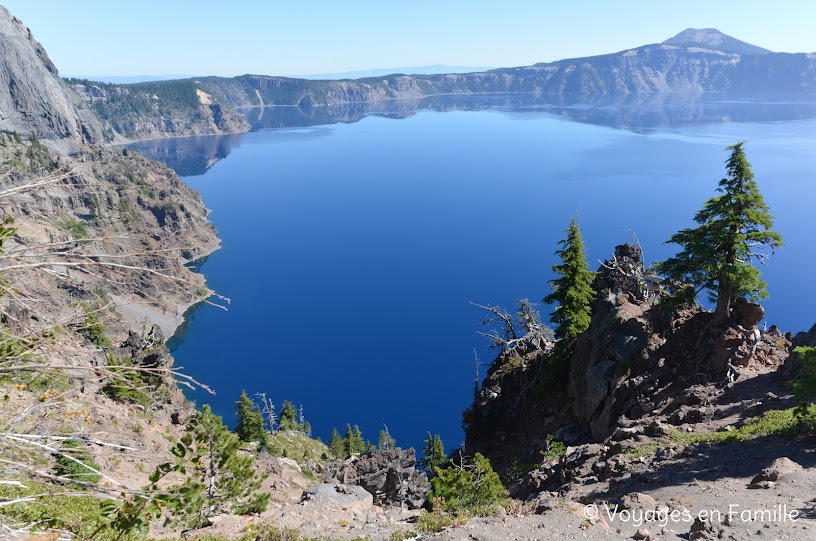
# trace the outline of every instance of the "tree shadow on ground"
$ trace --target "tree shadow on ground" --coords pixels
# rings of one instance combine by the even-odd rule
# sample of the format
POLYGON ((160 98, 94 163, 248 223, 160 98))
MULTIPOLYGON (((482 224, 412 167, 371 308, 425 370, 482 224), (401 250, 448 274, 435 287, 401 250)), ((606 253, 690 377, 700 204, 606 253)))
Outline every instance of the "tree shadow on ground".
MULTIPOLYGON (((764 436, 737 443, 715 444, 708 443, 698 444, 689 448, 691 452, 680 458, 657 462, 648 467, 633 470, 631 476, 611 482, 608 489, 599 488, 587 494, 587 500, 595 501, 602 500, 613 501, 628 493, 649 491, 669 487, 694 486, 730 478, 735 479, 747 479, 746 483, 775 460, 782 457, 787 457, 805 468, 816 467, 816 445, 811 441, 796 441, 777 436, 764 436)), ((810 487, 816 497, 816 486, 810 487)))

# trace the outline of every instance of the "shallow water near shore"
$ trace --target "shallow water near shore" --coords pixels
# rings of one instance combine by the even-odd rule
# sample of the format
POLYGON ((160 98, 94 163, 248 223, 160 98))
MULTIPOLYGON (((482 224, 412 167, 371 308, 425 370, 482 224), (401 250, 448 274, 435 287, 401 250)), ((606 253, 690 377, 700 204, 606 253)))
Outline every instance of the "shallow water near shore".
POLYGON ((461 413, 473 395, 474 352, 484 364, 495 356, 477 334, 482 316, 468 301, 512 307, 517 297, 538 301, 547 293, 554 253, 571 216, 579 214, 592 267, 636 233, 648 264, 673 254, 674 247, 662 244, 677 229, 692 226, 692 218, 724 175, 725 147, 742 140, 763 193, 786 245, 763 270, 771 297, 765 303, 768 325, 776 324, 784 331, 802 331, 816 323, 816 289, 811 284, 816 226, 810 211, 816 198, 816 106, 806 99, 777 97, 773 100, 669 99, 640 103, 552 102, 495 96, 394 103, 316 111, 254 111, 248 115, 257 131, 246 135, 144 142, 133 146, 170 164, 181 155, 179 173, 201 193, 222 239, 222 248, 200 264, 211 288, 232 300, 229 313, 201 304, 188 312, 188 321, 170 343, 178 366, 219 393, 193 396, 232 421, 232 406, 242 389, 301 404, 316 434, 327 440, 332 428, 357 423, 372 442, 385 425, 401 446, 420 446, 427 432, 440 433, 449 449, 462 444, 461 413))

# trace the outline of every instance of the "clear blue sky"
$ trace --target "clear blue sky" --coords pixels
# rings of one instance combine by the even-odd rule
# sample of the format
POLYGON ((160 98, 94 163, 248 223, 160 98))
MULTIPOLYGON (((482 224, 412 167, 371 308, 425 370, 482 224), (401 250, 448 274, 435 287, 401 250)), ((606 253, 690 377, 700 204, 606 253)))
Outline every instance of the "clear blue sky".
POLYGON ((276 74, 298 74, 437 64, 468 66, 510 66, 611 52, 666 39, 688 27, 714 27, 737 38, 777 51, 816 52, 816 2, 805 0, 772 2, 767 0, 591 0, 553 1, 415 0, 407 2, 338 0, 203 0, 0 0, 9 10, 31 28, 63 75, 215 74, 229 76, 247 73, 276 74))

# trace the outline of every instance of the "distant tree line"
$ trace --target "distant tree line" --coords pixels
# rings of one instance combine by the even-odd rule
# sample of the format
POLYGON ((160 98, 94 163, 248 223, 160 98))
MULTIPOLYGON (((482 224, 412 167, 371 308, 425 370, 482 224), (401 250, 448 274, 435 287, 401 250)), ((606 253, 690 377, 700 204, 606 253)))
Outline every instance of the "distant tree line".
POLYGON ((147 118, 171 118, 180 114, 191 117, 194 121, 202 119, 196 83, 192 79, 135 83, 127 85, 92 81, 85 79, 67 78, 66 82, 70 85, 80 85, 99 88, 100 97, 91 92, 90 105, 99 116, 121 134, 131 137, 134 133, 134 123, 147 118))

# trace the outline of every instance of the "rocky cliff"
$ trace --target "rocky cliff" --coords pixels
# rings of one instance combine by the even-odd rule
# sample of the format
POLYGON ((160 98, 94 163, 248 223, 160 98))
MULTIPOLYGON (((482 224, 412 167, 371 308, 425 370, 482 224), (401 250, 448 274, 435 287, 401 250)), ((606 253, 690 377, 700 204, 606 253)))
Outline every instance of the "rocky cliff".
POLYGON ((250 124, 236 111, 271 106, 296 106, 307 113, 316 107, 346 104, 366 104, 386 100, 413 100, 430 96, 472 94, 516 93, 553 96, 584 96, 621 98, 625 96, 674 93, 727 92, 752 96, 774 93, 809 93, 816 90, 816 55, 776 53, 741 41, 713 29, 689 29, 660 44, 647 45, 611 54, 474 73, 416 76, 397 74, 352 80, 309 80, 263 75, 244 75, 232 78, 214 77, 120 85, 70 79, 71 86, 106 123, 105 138, 147 139, 166 136, 237 133, 250 130, 250 124))
POLYGON ((547 451, 553 438, 569 445, 605 441, 635 422, 642 427, 653 421, 675 426, 702 423, 738 410, 740 401, 753 398, 747 388, 757 392, 762 378, 782 380, 778 372, 788 358, 793 338, 774 327, 761 331, 757 325, 764 314, 760 306, 748 303, 738 303, 727 323, 715 322, 711 313, 690 307, 675 313, 662 307, 643 281, 644 271, 639 248, 623 244, 599 270, 592 287, 597 291, 590 328, 579 337, 569 362, 569 375, 566 384, 546 385, 551 368, 548 354, 551 344, 537 336, 526 336, 522 350, 505 351, 494 361, 472 408, 465 414, 468 423, 466 452, 481 452, 509 476, 521 464, 540 461, 540 451, 547 451), (725 395, 723 407, 700 410, 699 406, 725 395), (727 393, 738 381, 741 393, 727 393))
POLYGON ((67 85, 60 79, 56 68, 41 45, 34 39, 29 29, 0 5, 0 106, 0 130, 25 134, 35 133, 40 138, 76 143, 95 143, 101 140, 101 125, 80 99, 68 89, 67 85))
POLYGON ((107 141, 114 141, 122 137, 132 140, 177 136, 234 133, 244 132, 250 129, 249 123, 229 105, 224 105, 202 89, 197 81, 193 80, 148 82, 124 85, 72 79, 68 82, 76 93, 83 97, 105 124, 105 136, 107 141))
POLYGON ((528 93, 558 96, 570 95, 621 96, 658 93, 720 91, 758 95, 787 92, 813 92, 816 88, 816 55, 776 53, 745 43, 713 29, 699 30, 689 29, 662 43, 643 46, 611 54, 475 73, 414 76, 399 74, 353 80, 317 81, 258 75, 246 75, 230 79, 213 77, 199 79, 202 88, 223 103, 239 108, 279 105, 295 105, 306 108, 318 105, 331 105, 449 94, 528 93))
MULTIPOLYGON (((122 148, 101 146, 103 125, 64 82, 42 48, 20 22, 0 7, 0 193, 4 236, 0 253, 0 347, 4 366, 24 367, 6 374, 4 385, 10 385, 1 421, 8 431, 23 433, 89 435, 142 451, 141 455, 119 456, 113 447, 97 446, 89 451, 106 472, 135 486, 144 485, 146 471, 171 456, 164 433, 173 431, 170 420, 173 410, 183 407, 184 397, 168 376, 173 363, 162 341, 179 325, 184 308, 209 296, 203 278, 185 266, 217 248, 218 240, 199 194, 185 185, 171 169, 122 148), (118 366, 124 365, 162 371, 133 385, 128 396, 109 386, 118 366), (136 419, 138 411, 150 414, 150 421, 136 419), (32 361, 37 369, 24 370, 32 361)), ((48 451, 38 455, 16 454, 14 460, 31 460, 38 470, 53 459, 48 451)), ((3 440, 3 459, 9 458, 8 440, 3 440)), ((26 470, 5 468, 5 477, 26 470)), ((120 375, 119 383, 130 381, 120 375)))

